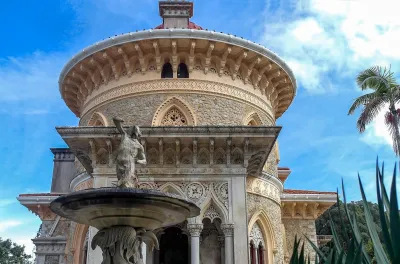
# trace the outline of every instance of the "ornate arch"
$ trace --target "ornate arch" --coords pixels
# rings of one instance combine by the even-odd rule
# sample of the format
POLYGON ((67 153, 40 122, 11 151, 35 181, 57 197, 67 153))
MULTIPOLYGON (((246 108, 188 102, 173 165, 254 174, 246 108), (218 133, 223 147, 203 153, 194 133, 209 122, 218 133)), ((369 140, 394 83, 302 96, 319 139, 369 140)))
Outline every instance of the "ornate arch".
POLYGON ((72 248, 71 250, 73 254, 73 263, 80 264, 80 263, 84 263, 83 261, 86 256, 84 256, 84 249, 86 237, 89 227, 90 226, 81 224, 77 224, 74 231, 71 246, 72 244, 72 248))
POLYGON ((153 118, 152 123, 153 126, 159 126, 163 124, 163 121, 167 114, 171 111, 175 111, 177 115, 182 115, 182 116, 185 120, 185 124, 183 125, 196 125, 196 120, 194 115, 194 111, 189 107, 187 103, 184 102, 176 97, 173 97, 168 99, 163 103, 160 106, 157 110, 153 118))
POLYGON ((210 164, 210 154, 207 148, 201 148, 198 153, 198 164, 202 164, 205 165, 210 164))
POLYGON ((243 124, 246 125, 255 126, 259 126, 263 124, 259 115, 255 112, 252 112, 245 116, 245 118, 243 120, 243 124))
POLYGON ((166 183, 160 187, 160 191, 164 192, 171 193, 182 196, 182 197, 186 197, 185 193, 176 185, 173 183, 168 182, 166 183))
POLYGON ((244 160, 243 152, 240 148, 236 147, 236 149, 235 147, 231 153, 231 163, 234 164, 243 164, 244 160))
POLYGON ((206 200, 201 207, 202 208, 199 216, 197 217, 199 221, 200 224, 204 218, 208 218, 211 222, 215 219, 220 219, 222 223, 227 223, 228 221, 228 213, 224 207, 219 201, 218 199, 212 191, 206 200))
POLYGON ((253 215, 250 220, 248 226, 248 236, 250 237, 253 227, 257 222, 257 224, 260 228, 266 245, 264 245, 267 255, 266 261, 265 263, 269 264, 273 264, 274 262, 274 254, 277 250, 274 230, 270 220, 267 214, 264 210, 261 210, 253 215))
POLYGON ((106 118, 103 114, 99 112, 94 112, 88 122, 88 126, 108 126, 108 123, 106 118))
POLYGON ((154 165, 159 163, 159 153, 157 149, 153 148, 152 148, 148 150, 146 154, 147 157, 146 158, 149 165, 154 165))

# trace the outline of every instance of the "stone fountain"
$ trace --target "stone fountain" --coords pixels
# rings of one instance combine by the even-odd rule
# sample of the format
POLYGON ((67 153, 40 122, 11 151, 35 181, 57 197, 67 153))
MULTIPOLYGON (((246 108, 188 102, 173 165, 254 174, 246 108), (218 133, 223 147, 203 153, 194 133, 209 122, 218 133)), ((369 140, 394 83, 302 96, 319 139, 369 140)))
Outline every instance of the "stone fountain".
POLYGON ((156 190, 144 190, 138 189, 138 179, 135 173, 135 163, 146 164, 144 149, 138 140, 141 135, 139 126, 134 126, 126 131, 122 126, 123 120, 114 117, 114 122, 121 135, 121 141, 113 156, 116 164, 116 173, 118 180, 116 187, 91 189, 79 191, 59 197, 52 202, 50 207, 54 213, 78 223, 92 226, 100 230, 93 238, 91 246, 94 250, 99 245, 103 254, 102 264, 143 264, 141 246, 143 241, 151 251, 154 247, 158 250, 158 241, 152 230, 180 223, 190 217, 194 217, 200 214, 200 209, 190 201, 178 196, 161 192, 156 190))

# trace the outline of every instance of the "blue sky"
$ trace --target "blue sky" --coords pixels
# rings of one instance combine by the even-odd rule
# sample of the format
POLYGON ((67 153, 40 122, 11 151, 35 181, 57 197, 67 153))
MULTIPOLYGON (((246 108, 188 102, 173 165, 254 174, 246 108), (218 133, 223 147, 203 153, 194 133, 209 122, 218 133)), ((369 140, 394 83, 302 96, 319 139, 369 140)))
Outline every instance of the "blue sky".
MULTIPOLYGON (((358 71, 376 64, 384 66, 392 65, 393 71, 400 72, 400 51, 396 37, 400 36, 400 18, 397 13, 399 5, 395 0, 370 1, 314 0, 263 0, 226 0, 214 1, 196 0, 193 21, 205 28, 237 35, 262 44, 278 54, 291 66, 298 81, 298 93, 291 107, 276 123, 284 127, 279 138, 281 158, 280 166, 288 166, 293 170, 284 187, 317 190, 334 191, 344 178, 350 198, 360 199, 356 178, 359 171, 370 197, 374 200, 374 167, 377 154, 391 170, 395 160, 390 144, 390 138, 384 129, 382 113, 363 135, 358 134, 355 124, 357 116, 347 116, 347 111, 353 99, 361 94, 357 89, 354 79, 358 71)), ((0 31, 4 37, 0 47, 0 112, 3 128, 0 132, 0 187, 0 237, 10 238, 31 248, 30 238, 34 237, 41 221, 15 200, 19 193, 48 192, 50 188, 53 158, 49 148, 66 146, 53 127, 67 125, 77 125, 78 120, 66 107, 58 92, 58 75, 66 62, 76 53, 95 42, 117 34, 151 28, 161 23, 157 10, 157 0, 44 0, 39 3, 35 1, 7 1, 3 3, 0 18, 0 31)))

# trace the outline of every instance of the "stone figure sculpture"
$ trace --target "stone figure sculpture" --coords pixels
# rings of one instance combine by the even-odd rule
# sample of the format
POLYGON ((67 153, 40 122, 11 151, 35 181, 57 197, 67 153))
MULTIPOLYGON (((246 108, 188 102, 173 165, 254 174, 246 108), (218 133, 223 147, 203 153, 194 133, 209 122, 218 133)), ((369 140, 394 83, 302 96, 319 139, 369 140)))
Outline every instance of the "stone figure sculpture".
POLYGON ((157 238, 152 231, 147 231, 143 228, 136 229, 128 226, 120 226, 101 230, 94 236, 91 245, 94 250, 98 245, 101 249, 103 254, 103 260, 102 264, 143 264, 142 248, 141 246, 144 241, 151 251, 155 248, 158 250, 159 246, 157 238))
POLYGON ((146 159, 143 146, 140 144, 139 139, 141 135, 140 130, 138 126, 134 126, 129 129, 127 133, 124 129, 122 125, 124 121, 116 116, 113 120, 115 125, 117 129, 121 134, 121 141, 119 146, 115 153, 116 171, 118 181, 117 183, 117 187, 126 188, 136 188, 138 185, 138 179, 135 173, 135 163, 146 164, 146 159))

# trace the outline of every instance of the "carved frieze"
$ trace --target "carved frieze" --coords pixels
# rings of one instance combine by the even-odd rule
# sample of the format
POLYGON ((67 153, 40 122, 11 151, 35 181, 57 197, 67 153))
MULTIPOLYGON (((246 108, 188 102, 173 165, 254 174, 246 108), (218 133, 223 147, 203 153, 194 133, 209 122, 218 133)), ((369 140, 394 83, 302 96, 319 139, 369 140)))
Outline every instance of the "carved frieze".
POLYGON ((53 255, 49 255, 45 257, 45 261, 44 264, 59 264, 59 260, 60 256, 56 255, 57 256, 53 255))
POLYGON ((246 182, 246 192, 256 194, 261 196, 266 197, 278 203, 280 203, 280 193, 279 189, 275 185, 268 181, 263 179, 252 177, 247 177, 246 182))
POLYGON ((140 95, 144 93, 153 92, 180 91, 185 92, 189 91, 194 92, 192 91, 211 93, 216 94, 214 93, 220 94, 226 97, 233 97, 250 103, 257 107, 264 109, 272 110, 271 106, 267 98, 262 97, 249 91, 230 85, 222 83, 210 81, 192 80, 170 80, 163 79, 159 80, 151 80, 123 85, 104 92, 88 100, 83 107, 82 116, 94 107, 114 98, 119 98, 129 96, 140 95))
MULTIPOLYGON (((220 181, 214 182, 187 182, 182 181, 182 182, 139 182, 139 188, 144 189, 152 189, 163 190, 165 185, 171 186, 172 185, 174 189, 178 189, 180 191, 174 192, 175 194, 179 193, 183 193, 185 197, 191 200, 199 206, 203 204, 210 195, 210 192, 212 189, 216 196, 218 201, 222 203, 227 211, 229 210, 228 201, 228 195, 229 197, 228 188, 228 183, 220 181)), ((223 217, 218 217, 221 219, 223 217)))

